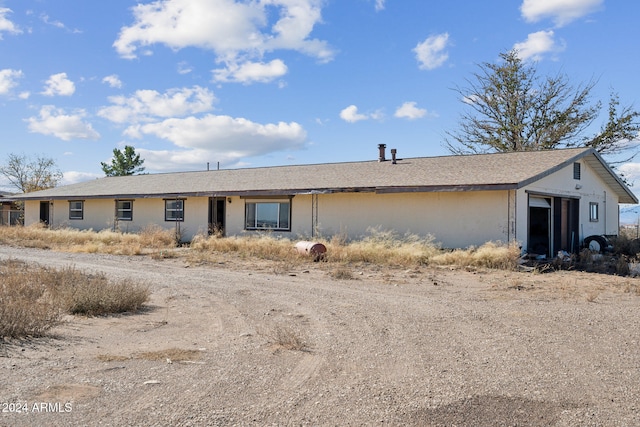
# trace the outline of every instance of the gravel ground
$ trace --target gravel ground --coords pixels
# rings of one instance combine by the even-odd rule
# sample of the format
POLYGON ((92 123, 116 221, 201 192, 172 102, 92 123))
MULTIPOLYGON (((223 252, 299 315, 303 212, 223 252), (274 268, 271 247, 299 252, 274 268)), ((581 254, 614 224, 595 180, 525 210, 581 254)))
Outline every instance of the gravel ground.
POLYGON ((12 258, 54 266, 73 265, 85 271, 101 271, 114 278, 130 278, 149 283, 153 293, 148 307, 142 313, 98 318, 70 317, 47 338, 0 343, 0 426, 155 426, 300 425, 540 426, 640 426, 640 296, 638 279, 571 272, 540 274, 493 271, 468 271, 448 268, 384 269, 373 266, 348 267, 353 279, 333 279, 334 264, 312 263, 290 266, 274 263, 226 258, 204 265, 188 265, 183 258, 156 260, 150 258, 68 253, 0 246, 0 259, 12 258))

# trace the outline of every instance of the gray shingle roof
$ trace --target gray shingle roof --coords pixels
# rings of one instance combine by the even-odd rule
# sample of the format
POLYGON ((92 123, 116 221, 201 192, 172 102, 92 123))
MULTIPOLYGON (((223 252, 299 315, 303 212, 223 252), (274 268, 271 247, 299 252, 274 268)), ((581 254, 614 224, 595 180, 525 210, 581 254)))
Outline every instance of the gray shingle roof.
POLYGON ((583 157, 618 194, 622 203, 637 203, 637 199, 593 149, 569 149, 560 150, 399 159, 397 163, 372 161, 303 165, 139 175, 120 177, 108 177, 26 194, 18 197, 25 199, 118 198, 165 197, 203 195, 288 195, 315 192, 370 191, 383 192, 420 191, 457 191, 468 190, 520 188, 557 170, 583 157))

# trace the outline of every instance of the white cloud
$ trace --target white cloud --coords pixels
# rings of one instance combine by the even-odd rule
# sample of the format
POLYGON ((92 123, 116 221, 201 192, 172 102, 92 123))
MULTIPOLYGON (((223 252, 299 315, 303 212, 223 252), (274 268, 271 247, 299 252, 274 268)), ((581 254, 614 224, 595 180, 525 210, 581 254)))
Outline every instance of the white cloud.
POLYGON ((343 109, 340 113, 340 117, 344 120, 350 123, 354 123, 363 120, 368 120, 369 116, 362 114, 358 113, 358 109, 356 105, 351 105, 343 109))
POLYGON ((112 74, 112 75, 107 76, 102 79, 102 82, 108 84, 110 87, 115 88, 120 88, 122 87, 122 83, 118 76, 116 74, 112 74))
POLYGON ((554 31, 541 31, 529 34, 526 41, 514 44, 514 49, 518 51, 518 56, 523 60, 531 59, 536 61, 542 58, 543 54, 550 52, 557 52, 563 50, 564 46, 559 46, 554 39, 554 31))
MULTIPOLYGON (((321 22, 321 8, 324 0, 269 0, 248 2, 231 0, 159 0, 146 4, 139 4, 133 8, 135 22, 130 26, 123 27, 113 46, 123 58, 136 58, 139 49, 161 43, 174 50, 190 47, 196 47, 213 51, 217 61, 229 69, 228 75, 233 76, 233 69, 245 67, 245 63, 266 65, 262 62, 264 54, 282 49, 297 51, 316 58, 323 63, 333 59, 334 53, 325 41, 310 38, 314 26, 321 22), (279 17, 271 23, 269 17, 279 17)), ((253 81, 271 81, 275 72, 280 73, 287 68, 279 65, 282 61, 278 59, 279 63, 270 62, 271 66, 252 68, 253 73, 247 73, 244 80, 230 76, 228 80, 248 82, 247 78, 253 77, 253 81), (266 72, 265 76, 254 74, 261 71, 266 72)))
POLYGON ((40 19, 45 23, 52 26, 57 27, 55 28, 65 29, 66 27, 62 22, 55 20, 51 21, 49 16, 45 14, 41 14, 40 19))
POLYGON ((12 89, 18 85, 17 80, 23 77, 23 74, 21 70, 6 69, 2 69, 0 72, 0 95, 6 95, 10 93, 12 89))
POLYGON ((426 39, 417 45, 413 50, 416 54, 416 58, 420 64, 418 68, 429 70, 439 67, 448 59, 448 54, 445 50, 448 45, 449 36, 447 32, 442 34, 431 36, 426 39))
POLYGON ((0 40, 2 40, 2 33, 7 32, 13 34, 18 34, 22 32, 16 25, 7 18, 8 14, 12 13, 12 10, 7 8, 0 8, 0 40))
POLYGON ((60 73, 53 75, 46 81, 44 90, 41 93, 46 96, 54 96, 58 95, 63 96, 68 96, 72 95, 75 91, 75 85, 72 81, 68 79, 66 73, 60 73))
POLYGON ((178 74, 185 75, 183 74, 188 74, 192 72, 192 68, 187 62, 183 61, 181 61, 177 66, 177 70, 178 74))
POLYGON ((74 171, 65 171, 63 174, 63 178, 61 184, 64 185, 68 185, 91 180, 104 177, 104 175, 97 174, 93 173, 74 171))
POLYGON ((68 28, 65 24, 60 21, 56 20, 52 20, 47 14, 41 14, 40 19, 46 24, 66 31, 71 33, 78 34, 82 33, 82 31, 78 29, 72 29, 68 28))
POLYGON ((520 10, 524 19, 529 22, 537 22, 546 18, 551 18, 558 27, 560 27, 600 9, 604 3, 604 0, 523 0, 520 10))
POLYGON ((171 89, 163 94, 153 90, 138 90, 131 97, 119 96, 113 96, 108 98, 113 105, 101 108, 98 112, 99 116, 116 123, 135 123, 143 121, 150 121, 156 118, 165 118, 205 112, 212 110, 215 96, 209 89, 198 86, 190 88, 179 88, 171 89))
POLYGON ((33 117, 27 119, 29 131, 33 133, 38 133, 46 135, 52 135, 63 140, 68 141, 75 139, 95 140, 100 137, 99 133, 94 130, 91 124, 84 122, 83 119, 86 115, 85 110, 78 110, 71 114, 66 114, 63 109, 58 109, 51 105, 42 107, 39 114, 39 118, 33 117))
POLYGON ((213 70, 214 76, 214 81, 221 82, 230 82, 230 81, 243 83, 264 82, 269 82, 281 77, 287 73, 287 67, 282 60, 277 59, 267 63, 246 62, 240 65, 233 64, 229 64, 226 68, 213 70))
POLYGON ((378 11, 384 10, 385 6, 385 1, 387 0, 375 0, 375 10, 378 11))
POLYGON ((197 166, 202 165, 207 161, 218 161, 227 164, 236 162, 245 157, 257 156, 277 151, 301 148, 306 139, 306 131, 296 122, 287 123, 261 124, 242 118, 234 118, 229 116, 208 114, 201 118, 189 117, 181 119, 171 118, 160 122, 134 126, 128 133, 129 135, 138 134, 139 136, 150 135, 169 141, 182 150, 170 150, 158 151, 141 149, 137 150, 145 159, 145 164, 152 170, 175 169, 176 164, 197 166))
POLYGON ((405 102, 395 112, 394 116, 398 118, 406 118, 411 120, 421 118, 427 114, 427 110, 425 109, 418 108, 416 102, 405 102))
POLYGON ((630 183, 634 184, 640 181, 640 163, 635 163, 631 162, 620 165, 618 169, 621 173, 630 183))

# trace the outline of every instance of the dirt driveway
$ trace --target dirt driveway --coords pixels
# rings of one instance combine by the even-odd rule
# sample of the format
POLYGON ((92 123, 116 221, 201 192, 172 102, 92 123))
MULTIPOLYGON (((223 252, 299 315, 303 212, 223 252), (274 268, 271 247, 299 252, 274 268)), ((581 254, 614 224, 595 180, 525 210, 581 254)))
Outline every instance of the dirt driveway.
POLYGON ((640 296, 638 280, 572 272, 541 274, 424 268, 387 270, 371 266, 348 267, 353 279, 333 279, 334 264, 312 263, 290 267, 270 263, 226 258, 210 265, 188 265, 183 258, 156 260, 150 258, 67 253, 0 246, 0 259, 13 258, 48 265, 74 265, 80 270, 104 272, 114 278, 131 278, 149 283, 153 292, 149 308, 140 314, 98 318, 69 317, 52 338, 0 344, 0 426, 185 426, 268 425, 573 426, 640 426, 640 296))

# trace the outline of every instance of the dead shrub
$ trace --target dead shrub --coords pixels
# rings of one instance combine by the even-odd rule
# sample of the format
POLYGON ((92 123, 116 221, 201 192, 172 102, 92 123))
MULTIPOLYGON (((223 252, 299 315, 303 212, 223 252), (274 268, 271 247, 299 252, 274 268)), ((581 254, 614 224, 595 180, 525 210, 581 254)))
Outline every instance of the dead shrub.
POLYGON ((458 249, 448 252, 438 254, 429 259, 429 263, 440 265, 454 265, 462 267, 466 267, 470 266, 497 269, 516 270, 522 252, 517 244, 505 244, 497 242, 488 242, 477 248, 473 247, 464 250, 458 249))
POLYGON ((599 296, 599 292, 595 290, 592 290, 587 293, 585 297, 588 302, 595 302, 598 296, 599 296))
POLYGON ((71 267, 57 269, 31 265, 16 260, 0 261, 0 275, 2 279, 0 286, 0 337, 8 337, 15 338, 31 336, 43 336, 50 329, 60 323, 64 314, 74 314, 97 315, 134 311, 140 308, 149 298, 149 291, 148 287, 127 281, 115 282, 109 281, 104 275, 88 274, 71 267))
POLYGON ((64 313, 61 308, 47 291, 46 282, 48 273, 41 271, 32 271, 24 263, 13 260, 0 262, 0 275, 2 279, 0 286, 0 337, 8 337, 13 338, 31 336, 35 337, 42 336, 51 328, 59 324, 64 313))
POLYGON ((111 281, 103 274, 94 274, 88 275, 70 267, 62 270, 64 275, 75 280, 65 281, 62 286, 55 290, 67 312, 74 314, 93 316, 138 311, 149 298, 150 294, 149 286, 138 284, 126 279, 116 282, 111 281))
POLYGON ((106 253, 120 255, 141 255, 145 249, 168 249, 176 247, 173 230, 165 230, 156 225, 148 227, 138 233, 126 233, 110 230, 103 230, 99 232, 69 228, 60 228, 54 229, 46 228, 41 225, 33 225, 25 227, 5 226, 0 227, 0 243, 9 244, 19 246, 89 253, 106 253))
POLYGON ((308 346, 307 341, 299 329, 291 325, 280 323, 268 327, 264 327, 257 331, 258 333, 266 337, 272 345, 283 349, 295 351, 308 351, 308 346))
POLYGON ((238 237, 235 236, 222 238, 215 235, 209 236, 198 235, 193 238, 190 247, 193 250, 206 253, 214 253, 218 252, 235 253, 244 258, 253 258, 267 260, 286 261, 293 264, 301 262, 297 253, 294 249, 294 244, 290 239, 276 237, 270 234, 266 233, 262 234, 238 237))
POLYGON ((177 247, 176 234, 174 230, 166 230, 157 225, 149 225, 140 232, 138 233, 139 237, 139 242, 143 247, 156 249, 177 247))
POLYGON ((329 274, 332 278, 340 280, 349 280, 353 279, 353 274, 351 270, 349 268, 345 267, 337 267, 339 268, 332 269, 329 274))
POLYGON ((432 236, 423 237, 413 234, 406 234, 402 236, 393 231, 382 229, 378 227, 368 228, 368 235, 361 240, 353 241, 346 243, 341 239, 337 239, 337 244, 332 240, 327 245, 327 260, 345 263, 370 263, 386 265, 411 266, 427 264, 431 258, 440 252, 439 246, 434 241, 432 236))

